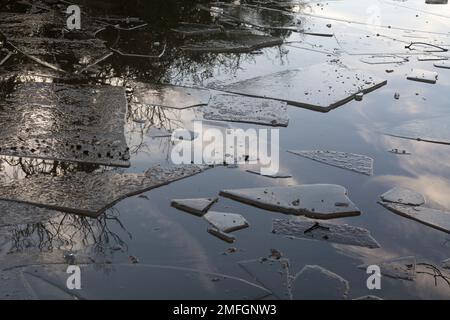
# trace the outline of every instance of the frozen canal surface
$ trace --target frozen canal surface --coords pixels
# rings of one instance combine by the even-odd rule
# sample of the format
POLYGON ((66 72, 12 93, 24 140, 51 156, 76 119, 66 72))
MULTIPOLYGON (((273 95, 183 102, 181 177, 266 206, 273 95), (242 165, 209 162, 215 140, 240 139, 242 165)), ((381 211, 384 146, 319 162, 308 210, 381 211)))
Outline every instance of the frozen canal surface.
MULTIPOLYGON (((331 111, 311 108, 310 104, 327 106, 352 94, 354 79, 348 79, 346 70, 340 84, 328 88, 330 71, 295 75, 294 89, 279 92, 280 79, 275 92, 269 92, 262 86, 260 95, 277 99, 277 93, 304 95, 300 106, 287 105, 289 125, 280 129, 280 171, 289 173, 290 178, 275 178, 249 173, 246 166, 230 167, 219 166, 117 202, 96 219, 53 211, 55 207, 34 207, 32 203, 1 202, 0 226, 0 298, 193 298, 198 299, 221 298, 252 299, 327 298, 327 291, 317 289, 328 285, 330 297, 353 299, 371 294, 384 299, 450 299, 449 271, 441 263, 450 257, 450 235, 443 231, 393 213, 378 203, 380 196, 396 186, 409 189, 424 195, 427 207, 450 213, 450 70, 434 56, 450 59, 450 5, 426 4, 424 0, 344 0, 340 1, 306 1, 283 8, 290 13, 279 15, 281 6, 263 5, 277 10, 249 11, 242 7, 240 19, 248 26, 282 40, 284 44, 237 53, 203 53, 181 50, 183 39, 169 30, 183 22, 210 24, 226 13, 229 23, 236 22, 236 8, 221 4, 205 5, 200 9, 155 8, 129 9, 128 16, 138 16, 153 28, 117 32, 107 28, 96 35, 122 52, 157 55, 166 47, 164 55, 158 59, 120 56, 117 52, 83 74, 104 84, 121 85, 136 82, 159 83, 210 89, 235 88, 234 92, 249 89, 253 97, 258 88, 247 88, 255 78, 260 85, 266 76, 290 70, 310 70, 312 65, 349 66, 365 79, 360 89, 388 81, 363 95, 362 101, 352 100, 333 107, 331 111), (172 199, 216 198, 222 190, 304 185, 331 184, 345 187, 348 197, 360 211, 360 215, 328 220, 323 224, 347 224, 366 234, 367 230, 381 248, 376 248, 294 238, 272 233, 272 219, 302 219, 277 212, 269 211, 221 196, 211 211, 243 215, 249 226, 232 234, 236 239, 232 245, 207 232, 209 221, 171 207, 172 199), (292 154, 288 150, 331 150, 373 158, 373 175, 367 175, 292 154), (74 262, 83 265, 83 291, 73 293, 65 288, 66 265, 74 262), (366 270, 357 266, 379 264, 383 273, 381 290, 368 290, 366 270), (415 256, 412 263, 392 265, 389 260, 415 256), (437 81, 429 84, 429 75, 416 70, 437 72, 437 81), (442 276, 435 279, 429 264, 439 268, 442 276), (426 77, 427 82, 407 79, 410 74, 426 77), (414 274, 410 277, 395 276, 400 271, 414 274), (158 19, 165 14, 171 17, 163 24, 158 19), (254 261, 246 269, 243 262, 254 261), (247 86, 232 86, 239 81, 247 86), (261 263, 259 258, 271 258, 261 263)), ((168 133, 178 128, 194 130, 193 119, 201 119, 201 104, 208 101, 203 92, 201 97, 192 99, 194 107, 185 109, 154 107, 135 101, 128 105, 124 134, 129 150, 130 168, 105 167, 101 165, 73 164, 48 160, 12 157, 13 153, 2 153, 0 172, 2 184, 27 185, 26 196, 16 189, 19 198, 59 201, 54 195, 65 197, 52 189, 16 182, 34 175, 69 175, 77 171, 92 172, 142 173, 154 165, 171 166, 172 141, 168 133)), ((0 66, 0 75, 16 71, 20 61, 41 76, 30 76, 30 81, 43 82, 59 72, 17 54, 0 66)), ((122 14, 124 5, 98 0, 89 2, 88 13, 105 17, 122 14)), ((74 198, 79 197, 80 209, 91 204, 95 196, 79 187, 63 199, 75 209, 74 198)), ((268 126, 235 122, 218 122, 220 128, 272 128, 268 126)), ((58 66, 69 71, 78 61, 63 56, 58 66)), ((8 100, 13 94, 8 86, 1 86, 8 100)), ((5 11, 28 10, 11 4, 5 11)), ((97 197, 102 207, 109 190, 97 197)), ((439 217, 443 224, 449 224, 450 214, 439 217)), ((326 233, 321 220, 313 227, 326 233)), ((31 116, 29 125, 41 123, 31 116)), ((44 119, 52 127, 61 123, 44 119)), ((23 79, 27 72, 18 69, 23 79)), ((1 191, 0 199, 9 196, 1 191)), ((0 51, 0 62, 6 52, 0 51)), ((335 204, 343 210, 346 204, 335 204)))

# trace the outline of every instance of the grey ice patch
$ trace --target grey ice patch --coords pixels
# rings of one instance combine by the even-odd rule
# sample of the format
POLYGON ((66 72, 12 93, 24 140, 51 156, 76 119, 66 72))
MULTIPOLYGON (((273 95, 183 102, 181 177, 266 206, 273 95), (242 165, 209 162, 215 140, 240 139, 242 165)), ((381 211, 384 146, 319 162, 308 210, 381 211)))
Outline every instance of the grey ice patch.
POLYGON ((289 220, 274 219, 272 233, 283 236, 296 238, 300 239, 315 240, 323 241, 340 244, 364 247, 371 249, 379 248, 380 246, 367 229, 352 226, 345 224, 335 224, 319 222, 307 219, 289 220))
POLYGON ((203 216, 205 220, 217 229, 223 232, 228 233, 242 229, 248 227, 249 225, 245 218, 239 214, 210 211, 203 216))
POLYGON ((423 195, 419 193, 409 189, 398 187, 396 187, 381 195, 381 199, 386 202, 388 202, 407 205, 418 206, 425 204, 425 199, 423 195))
MULTIPOLYGON (((407 280, 413 281, 416 277, 416 261, 415 257, 410 256, 408 257, 404 257, 386 260, 385 261, 377 262, 376 265, 380 266, 381 274, 384 276, 396 279, 407 280)), ((357 267, 360 269, 366 270, 368 266, 364 264, 357 267)))
POLYGON ((171 205, 176 208, 198 216, 202 216, 207 213, 208 209, 218 201, 218 198, 197 198, 195 199, 175 199, 171 201, 171 205))
POLYGON ((327 112, 344 104, 354 99, 357 93, 367 93, 385 85, 387 81, 373 76, 367 75, 360 71, 350 69, 344 65, 324 63, 310 66, 302 69, 290 70, 284 71, 234 83, 221 87, 220 90, 249 96, 267 98, 283 101, 295 106, 302 107, 322 112, 327 112))
POLYGON ((383 202, 384 201, 379 201, 380 204, 390 211, 399 215, 416 221, 433 228, 450 234, 450 212, 443 211, 429 208, 417 206, 412 206, 400 204, 383 202))
POLYGON ((72 85, 53 83, 24 83, 18 85, 10 95, 0 103, 0 120, 2 124, 0 131, 1 138, 0 145, 0 154, 10 156, 57 160, 126 167, 130 165, 129 160, 129 153, 124 134, 125 116, 127 109, 127 103, 124 89, 120 87, 106 86, 72 85))
POLYGON ((288 152, 299 156, 340 168, 345 169, 370 176, 373 174, 373 159, 367 156, 356 154, 344 152, 332 151, 310 150, 288 150, 288 152))
POLYGON ((139 82, 134 82, 130 84, 133 89, 133 103, 141 104, 151 106, 158 106, 167 108, 182 109, 199 106, 206 105, 209 103, 211 96, 209 91, 210 90, 168 85, 156 85, 139 82))
POLYGON ((360 215, 360 211, 347 196, 347 191, 344 187, 336 185, 320 184, 315 185, 303 185, 287 187, 273 187, 259 188, 237 189, 224 190, 220 192, 220 195, 267 210, 281 212, 286 214, 303 215, 310 218, 321 219, 330 219, 334 218, 360 215))
POLYGON ((204 119, 213 120, 237 122, 260 124, 274 126, 280 126, 284 127, 288 126, 289 120, 287 113, 287 103, 278 101, 266 99, 246 97, 242 96, 226 94, 218 94, 213 96, 208 106, 200 108, 200 110, 203 114, 204 119))
POLYGON ((438 73, 436 72, 420 69, 412 69, 410 73, 407 75, 407 79, 410 80, 421 82, 429 83, 431 84, 435 84, 438 78, 438 73))
POLYGON ((66 286, 67 275, 65 271, 67 267, 55 265, 28 267, 23 269, 23 273, 30 279, 35 278, 36 282, 31 283, 31 288, 36 294, 36 299, 56 298, 57 296, 48 297, 50 292, 57 292, 54 288, 60 289, 60 298, 65 299, 68 295, 75 299, 103 299, 107 300, 112 299, 165 299, 169 298, 177 300, 188 298, 193 299, 201 299, 205 298, 223 300, 234 299, 238 300, 249 299, 259 299, 269 296, 271 292, 260 286, 239 278, 216 273, 210 273, 187 268, 138 264, 127 264, 99 265, 80 265, 83 281, 81 290, 69 291, 66 286), (124 275, 128 280, 123 282, 124 275))
POLYGON ((325 300, 338 300, 347 299, 350 288, 348 281, 336 274, 322 267, 315 265, 306 265, 295 277, 292 283, 292 296, 294 300, 316 299, 325 300))
POLYGON ((289 260, 284 258, 276 260, 272 259, 258 259, 238 262, 239 266, 243 268, 254 280, 273 293, 276 298, 285 300, 291 298, 290 289, 290 283, 289 260))
POLYGON ((62 176, 36 175, 26 179, 16 180, 9 183, 0 183, 0 199, 16 201, 35 205, 46 208, 72 213, 96 217, 120 200, 170 183, 202 172, 209 167, 204 166, 190 165, 182 165, 169 168, 163 168, 159 166, 155 166, 149 169, 144 173, 126 173, 122 174, 113 172, 91 173, 79 172, 62 176))

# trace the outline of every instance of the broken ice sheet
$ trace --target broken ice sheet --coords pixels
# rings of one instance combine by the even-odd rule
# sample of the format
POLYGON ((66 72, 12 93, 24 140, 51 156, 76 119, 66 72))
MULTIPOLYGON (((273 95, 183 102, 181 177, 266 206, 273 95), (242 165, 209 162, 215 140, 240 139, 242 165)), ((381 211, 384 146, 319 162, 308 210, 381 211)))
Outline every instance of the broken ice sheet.
POLYGON ((401 63, 409 61, 408 60, 408 59, 403 57, 392 55, 385 56, 381 55, 376 55, 372 56, 369 56, 359 59, 363 62, 367 64, 397 64, 401 63))
POLYGON ((243 229, 248 227, 249 225, 245 218, 239 214, 229 213, 210 211, 203 216, 205 220, 217 229, 223 232, 228 233, 238 230, 243 229))
POLYGON ((11 201, 0 201, 0 227, 7 226, 19 225, 34 224, 49 220, 62 214, 61 212, 54 210, 39 207, 28 204, 11 201))
POLYGON ((295 300, 310 300, 314 299, 327 300, 338 300, 347 299, 350 288, 348 281, 336 274, 322 267, 315 265, 306 265, 295 277, 292 281, 292 298, 295 300))
POLYGON ((308 150, 288 150, 288 152, 299 156, 323 163, 333 166, 363 174, 371 176, 373 173, 373 159, 369 157, 362 155, 350 153, 334 151, 308 150))
MULTIPOLYGON (((384 276, 396 279, 407 280, 413 281, 416 277, 416 259, 412 255, 407 257, 403 257, 392 259, 387 260, 374 263, 371 265, 376 265, 380 267, 381 274, 384 276)), ((367 270, 368 265, 361 265, 357 267, 363 270, 367 270)))
POLYGON ((128 173, 100 172, 92 173, 78 172, 61 176, 39 175, 34 175, 28 178, 13 181, 8 183, 0 181, 0 199, 22 202, 56 210, 72 213, 96 217, 120 200, 170 183, 202 172, 209 167, 204 166, 190 165, 181 165, 168 168, 163 168, 159 166, 155 166, 149 169, 144 173, 128 173))
POLYGON ((301 218, 296 220, 274 219, 273 222, 272 233, 283 236, 301 239, 325 241, 333 243, 356 246, 365 247, 371 249, 379 248, 380 246, 377 241, 373 238, 368 230, 363 228, 351 226, 346 224, 334 224, 314 221, 307 219, 301 218))
POLYGON ((434 66, 438 68, 450 69, 450 61, 448 60, 444 60, 446 61, 439 61, 434 63, 434 66))
POLYGON ((410 73, 407 75, 407 79, 410 80, 427 83, 434 84, 436 83, 438 77, 438 73, 431 71, 420 69, 412 69, 410 73))
POLYGON ((210 94, 209 90, 169 85, 160 85, 138 82, 134 82, 130 84, 133 90, 133 94, 132 95, 134 103, 152 106, 158 106, 167 108, 184 109, 197 106, 207 105, 210 99, 210 94))
POLYGON ((266 35, 254 34, 248 31, 228 31, 216 37, 205 39, 200 39, 190 40, 181 47, 181 50, 188 52, 207 53, 242 53, 251 52, 259 49, 281 45, 284 41, 279 38, 266 35))
POLYGON ((387 202, 379 201, 380 204, 390 211, 399 215, 416 221, 433 228, 450 234, 450 212, 443 211, 429 208, 417 206, 412 206, 387 202))
POLYGON ((171 205, 176 208, 198 216, 202 216, 207 213, 207 212, 212 205, 218 201, 218 198, 198 198, 194 199, 175 199, 171 201, 171 205))
POLYGON ((276 259, 269 259, 265 258, 263 259, 258 259, 238 262, 239 266, 241 267, 260 284, 267 289, 272 292, 275 297, 283 300, 290 299, 290 293, 289 291, 290 283, 289 260, 284 258, 275 260, 276 259))
POLYGON ((209 104, 206 106, 199 109, 203 114, 203 119, 213 120, 237 122, 260 124, 274 126, 288 126, 289 120, 287 113, 287 104, 284 102, 273 100, 257 98, 226 94, 218 94, 213 96, 209 104))
POLYGON ((353 70, 341 64, 335 64, 325 63, 310 66, 302 69, 288 70, 230 84, 219 88, 220 90, 249 96, 267 98, 283 101, 292 105, 322 112, 327 112, 344 104, 354 99, 357 93, 367 93, 376 89, 386 84, 385 80, 365 74, 361 71, 353 70))
POLYGON ((39 300, 48 298, 49 287, 57 287, 65 293, 72 295, 74 299, 152 299, 156 300, 163 299, 173 299, 177 300, 190 299, 212 299, 225 300, 234 299, 238 300, 247 299, 259 299, 269 296, 271 292, 260 286, 238 278, 221 274, 204 272, 187 268, 138 264, 129 265, 125 264, 114 264, 110 265, 80 265, 83 282, 81 290, 70 291, 67 287, 67 266, 39 266, 23 268, 23 274, 27 279, 36 278, 42 281, 38 286, 31 285, 39 300), (123 281, 125 275, 127 281, 123 281))
POLYGON ((424 196, 419 193, 409 189, 398 187, 396 187, 381 195, 381 199, 386 202, 388 202, 407 205, 418 206, 425 204, 425 200, 424 196))
POLYGON ((220 195, 267 210, 281 212, 286 214, 303 215, 311 218, 324 219, 329 219, 341 217, 356 216, 360 215, 360 211, 347 196, 347 190, 343 187, 338 185, 320 184, 314 185, 303 185, 284 187, 274 187, 224 190, 220 192, 220 195))
POLYGON ((125 116, 127 108, 127 103, 124 89, 119 87, 105 86, 75 85, 52 83, 36 83, 18 84, 10 95, 4 99, 0 100, 0 120, 2 124, 0 131, 2 138, 0 142, 0 154, 10 156, 25 157, 128 167, 129 165, 129 150, 126 143, 124 134, 125 116))

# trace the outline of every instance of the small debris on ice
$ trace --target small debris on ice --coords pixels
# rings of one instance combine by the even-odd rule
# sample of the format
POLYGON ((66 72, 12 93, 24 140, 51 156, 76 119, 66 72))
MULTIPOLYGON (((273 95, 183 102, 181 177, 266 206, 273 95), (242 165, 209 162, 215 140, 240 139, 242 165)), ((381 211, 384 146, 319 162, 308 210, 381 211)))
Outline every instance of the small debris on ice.
POLYGON ((395 93, 394 96, 395 99, 398 100, 400 99, 400 93, 395 93))

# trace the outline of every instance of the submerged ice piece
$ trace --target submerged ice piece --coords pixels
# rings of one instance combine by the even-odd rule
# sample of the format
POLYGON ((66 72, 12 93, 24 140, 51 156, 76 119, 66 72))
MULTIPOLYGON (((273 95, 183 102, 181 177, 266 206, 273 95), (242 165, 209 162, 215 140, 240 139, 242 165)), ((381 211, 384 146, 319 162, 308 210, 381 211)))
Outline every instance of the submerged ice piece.
POLYGON ((218 34, 222 32, 222 27, 219 25, 214 25, 216 24, 210 25, 194 23, 190 23, 182 22, 175 28, 174 28, 170 30, 185 37, 190 36, 203 36, 207 35, 218 34))
POLYGON ((0 129, 0 154, 10 156, 25 157, 128 167, 129 163, 129 153, 124 134, 125 116, 127 109, 127 103, 124 89, 120 87, 106 86, 74 85, 51 83, 36 83, 30 82, 17 85, 12 93, 0 102, 0 121, 2 125, 0 129))
POLYGON ((204 119, 213 120, 237 122, 260 124, 274 126, 288 126, 289 120, 287 113, 287 103, 278 101, 266 99, 248 97, 228 94, 219 94, 213 96, 208 106, 202 107, 200 110, 203 114, 204 119))
POLYGON ((450 259, 447 259, 442 262, 442 267, 445 269, 450 269, 450 259))
POLYGON ((199 173, 207 169, 207 166, 187 165, 182 165, 169 168, 163 168, 155 165, 144 173, 123 173, 106 172, 92 173, 79 172, 62 176, 36 175, 26 179, 15 180, 9 183, 0 183, 0 199, 21 202, 71 213, 96 217, 120 200, 167 184, 199 173))
POLYGON ((303 215, 311 218, 324 219, 330 219, 334 218, 360 215, 360 211, 347 196, 347 190, 343 187, 338 185, 320 184, 315 185, 302 185, 286 187, 274 187, 224 190, 220 192, 220 195, 264 209, 288 214, 299 215, 303 215))
POLYGON ((308 150, 288 150, 288 152, 299 156, 323 163, 333 166, 363 174, 371 176, 373 173, 373 159, 369 157, 362 155, 350 153, 334 151, 308 150))
POLYGON ((112 266, 114 272, 105 272, 104 268, 95 264, 80 265, 83 280, 83 284, 80 290, 67 290, 67 265, 58 265, 36 266, 27 267, 22 270, 24 278, 28 283, 30 288, 35 294, 36 298, 43 299, 65 299, 71 296, 74 299, 106 299, 173 299, 180 300, 188 298, 193 299, 216 299, 221 300, 234 299, 238 300, 247 299, 260 299, 270 295, 270 291, 258 285, 239 278, 216 273, 210 273, 192 269, 179 267, 138 264, 116 264, 112 266), (127 280, 123 282, 125 276, 127 280))
POLYGON ((165 85, 156 85, 138 82, 133 82, 131 85, 133 89, 133 101, 134 103, 152 106, 158 106, 167 108, 182 109, 199 106, 206 105, 208 104, 211 97, 209 90, 177 86, 165 85))
POLYGON ((258 259, 238 262, 239 266, 243 268, 249 275, 253 277, 255 281, 262 285, 263 287, 272 292, 275 297, 284 300, 291 298, 289 287, 290 287, 290 281, 289 260, 284 258, 280 259, 258 259))
POLYGON ((35 224, 47 221, 62 214, 61 212, 53 210, 35 206, 28 204, 12 201, 0 201, 0 227, 6 226, 19 225, 35 224))
MULTIPOLYGON (((412 255, 408 257, 404 257, 386 260, 374 264, 380 267, 381 275, 396 279, 407 280, 411 281, 415 279, 416 275, 416 259, 412 255)), ((357 267, 363 270, 367 270, 369 265, 364 264, 357 267)))
POLYGON ((204 215, 204 219, 218 230, 225 233, 228 233, 242 229, 247 228, 249 225, 245 218, 239 214, 210 211, 204 215))
POLYGON ((197 39, 190 41, 180 48, 184 51, 202 53, 245 53, 268 47, 277 46, 282 44, 283 40, 280 38, 264 35, 254 34, 248 31, 228 31, 215 38, 205 39, 197 39))
POLYGON ((380 246, 367 229, 352 226, 345 224, 336 224, 326 223, 305 219, 292 220, 278 219, 274 219, 272 233, 284 236, 301 239, 325 241, 333 243, 356 246, 364 247, 372 249, 379 248, 380 246))
POLYGON ((413 206, 379 201, 380 204, 392 212, 402 216, 416 221, 428 226, 447 233, 450 233, 450 212, 443 211, 419 206, 413 206))
POLYGON ((392 55, 381 56, 383 55, 373 55, 375 56, 371 56, 360 58, 361 62, 363 62, 367 64, 397 64, 401 63, 409 61, 407 60, 409 59, 398 56, 392 55))
POLYGON ((387 81, 379 78, 363 74, 363 72, 351 69, 339 64, 333 64, 325 63, 310 66, 302 69, 290 70, 284 71, 234 83, 219 88, 224 91, 250 96, 268 98, 287 102, 288 104, 313 110, 323 112, 327 112, 344 104, 354 99, 357 93, 367 93, 385 85, 387 81))
POLYGON ((292 281, 292 287, 291 291, 293 300, 311 300, 315 299, 326 300, 338 300, 347 299, 350 288, 348 281, 336 274, 322 267, 315 265, 306 265, 295 277, 292 281))
POLYGON ((198 198, 196 199, 175 199, 171 201, 171 205, 176 208, 198 216, 202 216, 207 213, 210 207, 217 202, 219 198, 198 198))
POLYGON ((424 70, 420 69, 412 69, 410 73, 407 75, 407 79, 415 81, 428 83, 435 84, 438 78, 438 73, 431 71, 424 70))
POLYGON ((445 60, 443 61, 439 61, 434 63, 434 66, 438 68, 450 69, 450 60, 445 60))
POLYGON ((381 199, 386 202, 415 206, 419 206, 425 204, 425 198, 421 194, 416 192, 412 190, 399 187, 396 187, 381 195, 381 199))

